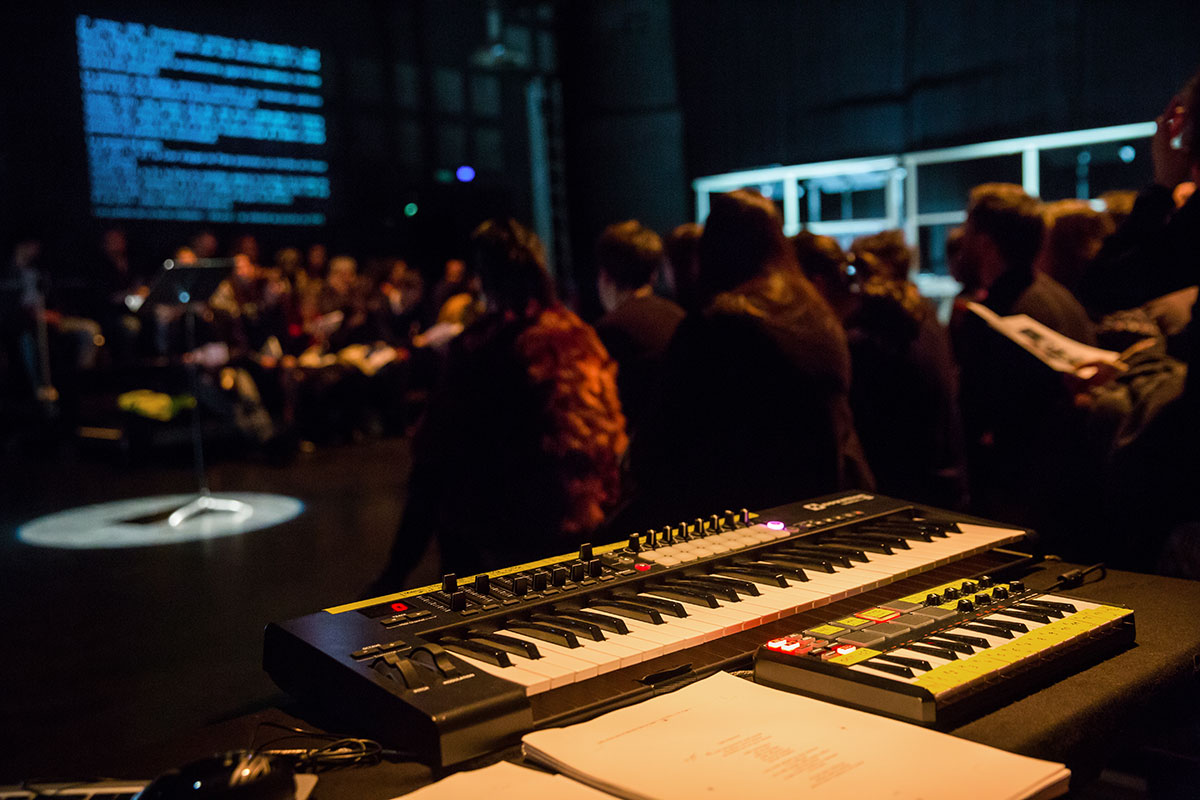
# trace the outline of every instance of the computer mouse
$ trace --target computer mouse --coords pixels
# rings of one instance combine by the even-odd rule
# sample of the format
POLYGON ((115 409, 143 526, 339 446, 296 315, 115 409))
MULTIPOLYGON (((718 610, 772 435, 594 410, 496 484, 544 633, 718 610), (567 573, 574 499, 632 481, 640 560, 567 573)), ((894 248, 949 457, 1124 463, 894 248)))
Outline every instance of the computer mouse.
POLYGON ((293 767, 280 758, 243 750, 231 751, 195 761, 165 773, 154 780, 136 796, 133 800, 295 800, 296 792, 293 767))

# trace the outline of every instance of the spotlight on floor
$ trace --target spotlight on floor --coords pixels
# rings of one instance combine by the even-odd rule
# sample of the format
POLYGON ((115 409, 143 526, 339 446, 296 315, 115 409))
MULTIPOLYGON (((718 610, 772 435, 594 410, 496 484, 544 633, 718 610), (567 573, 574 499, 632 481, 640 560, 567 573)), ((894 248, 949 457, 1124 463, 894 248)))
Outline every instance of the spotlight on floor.
POLYGON ((167 495, 121 500, 80 507, 43 516, 21 525, 16 535, 23 543, 35 546, 68 549, 88 549, 154 546, 212 539, 243 534, 277 525, 297 517, 304 509, 303 502, 295 498, 274 494, 239 492, 210 497, 216 502, 181 520, 177 516, 173 525, 170 517, 190 500, 195 503, 195 495, 167 495))

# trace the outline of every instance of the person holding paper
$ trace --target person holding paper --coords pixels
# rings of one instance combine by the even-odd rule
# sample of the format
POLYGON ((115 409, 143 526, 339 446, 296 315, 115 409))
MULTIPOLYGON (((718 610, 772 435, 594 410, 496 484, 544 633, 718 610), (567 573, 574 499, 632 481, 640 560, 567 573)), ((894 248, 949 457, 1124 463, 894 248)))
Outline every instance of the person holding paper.
MULTIPOLYGON (((977 513, 1022 523, 1046 532, 1064 534, 1075 526, 1069 499, 1082 497, 1089 487, 1080 483, 1088 473, 1078 456, 1079 433, 1072 428, 1078 420, 1059 374, 991 328, 976 314, 959 315, 951 335, 960 371, 960 403, 967 442, 972 504, 977 513)), ((1081 304, 1061 285, 1033 267, 1045 233, 1041 203, 1014 184, 984 184, 971 191, 959 267, 979 302, 998 316, 1025 315, 1081 344, 1094 344, 1093 326, 1081 304)))

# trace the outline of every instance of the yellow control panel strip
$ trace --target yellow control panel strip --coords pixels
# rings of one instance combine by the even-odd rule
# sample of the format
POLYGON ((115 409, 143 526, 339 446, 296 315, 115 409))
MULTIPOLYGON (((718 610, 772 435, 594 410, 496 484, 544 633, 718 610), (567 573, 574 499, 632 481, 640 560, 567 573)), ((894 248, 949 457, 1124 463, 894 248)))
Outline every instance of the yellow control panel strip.
POLYGON ((936 667, 910 682, 923 687, 936 695, 972 682, 987 675, 996 673, 1010 666, 1089 632, 1109 625, 1133 612, 1127 609, 1110 606, 1099 606, 1085 609, 1030 631, 1009 642, 978 651, 974 655, 936 667))

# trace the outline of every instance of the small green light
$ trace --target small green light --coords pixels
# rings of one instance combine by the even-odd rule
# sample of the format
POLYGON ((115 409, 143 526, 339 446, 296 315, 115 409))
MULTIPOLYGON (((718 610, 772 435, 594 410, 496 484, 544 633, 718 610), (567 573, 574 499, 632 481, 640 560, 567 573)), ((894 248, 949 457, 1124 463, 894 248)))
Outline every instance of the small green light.
POLYGON ((451 183, 455 181, 455 178, 453 172, 447 169, 436 169, 434 176, 436 182, 443 183, 451 183))
POLYGON ((410 203, 406 204, 404 208, 404 212, 405 216, 410 217, 415 216, 418 212, 418 207, 416 203, 410 203))

